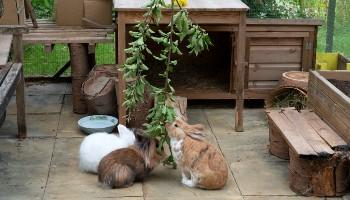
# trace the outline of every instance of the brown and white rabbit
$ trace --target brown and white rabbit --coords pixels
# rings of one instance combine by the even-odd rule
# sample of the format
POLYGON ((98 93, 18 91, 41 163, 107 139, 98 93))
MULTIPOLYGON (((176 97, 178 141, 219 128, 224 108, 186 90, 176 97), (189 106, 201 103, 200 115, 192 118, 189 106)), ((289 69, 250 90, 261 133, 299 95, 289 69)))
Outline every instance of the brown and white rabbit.
POLYGON ((182 183, 189 187, 196 187, 204 189, 220 189, 224 187, 228 178, 228 166, 222 154, 215 147, 204 140, 205 135, 202 134, 203 126, 198 124, 196 125, 190 125, 181 119, 177 119, 171 124, 167 124, 166 127, 168 134, 171 140, 171 150, 177 163, 181 167, 182 173, 182 183))
POLYGON ((160 155, 157 151, 157 149, 159 142, 155 139, 149 138, 139 131, 134 131, 137 138, 137 142, 133 145, 126 148, 119 149, 111 152, 104 157, 99 164, 98 169, 98 179, 102 184, 110 187, 111 188, 120 188, 132 186, 134 182, 142 181, 160 162, 165 157, 165 153, 163 151, 160 155))

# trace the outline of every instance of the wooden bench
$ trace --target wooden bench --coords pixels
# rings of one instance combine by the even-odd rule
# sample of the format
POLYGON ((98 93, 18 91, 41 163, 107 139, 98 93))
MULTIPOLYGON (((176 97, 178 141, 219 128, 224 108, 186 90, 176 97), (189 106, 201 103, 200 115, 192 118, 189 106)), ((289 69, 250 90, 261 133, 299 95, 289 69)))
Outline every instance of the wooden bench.
MULTIPOLYGON (((24 78, 22 64, 20 63, 7 63, 10 52, 10 48, 13 40, 13 35, 0 34, 0 127, 6 115, 6 108, 10 101, 15 91, 16 91, 17 116, 18 130, 18 138, 26 138, 25 108, 24 95, 24 78)), ((18 41, 14 41, 13 45, 15 50, 14 55, 14 60, 18 62, 22 51, 21 46, 21 36, 18 38, 16 35, 16 39, 20 39, 18 41)))
POLYGON ((270 131, 270 153, 281 158, 290 160, 289 169, 289 178, 290 188, 295 192, 307 196, 339 196, 345 194, 349 187, 349 168, 350 164, 349 157, 349 147, 346 142, 313 112, 309 110, 299 112, 292 108, 288 108, 281 110, 272 110, 267 112, 270 131))

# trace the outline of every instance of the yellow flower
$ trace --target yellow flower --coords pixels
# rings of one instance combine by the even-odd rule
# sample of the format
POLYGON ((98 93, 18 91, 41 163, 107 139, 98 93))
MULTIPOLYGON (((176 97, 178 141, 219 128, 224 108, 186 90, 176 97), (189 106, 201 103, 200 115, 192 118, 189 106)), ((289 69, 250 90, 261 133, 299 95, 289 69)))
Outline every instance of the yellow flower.
POLYGON ((186 6, 188 4, 188 0, 174 0, 175 5, 178 6, 179 3, 180 5, 181 6, 186 6))

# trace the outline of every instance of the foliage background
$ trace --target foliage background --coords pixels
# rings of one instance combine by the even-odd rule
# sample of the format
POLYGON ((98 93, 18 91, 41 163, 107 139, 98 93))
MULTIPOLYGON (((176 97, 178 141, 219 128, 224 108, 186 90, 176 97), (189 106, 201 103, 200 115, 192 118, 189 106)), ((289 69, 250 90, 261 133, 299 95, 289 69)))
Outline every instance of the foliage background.
MULTIPOLYGON (((289 19, 294 18, 314 18, 326 21, 327 17, 328 0, 241 0, 244 2, 251 8, 247 16, 254 18, 285 18, 289 19)), ((69 60, 68 48, 64 45, 56 45, 53 53, 49 54, 45 54, 41 45, 32 45, 30 46, 26 46, 25 57, 25 63, 26 65, 25 72, 27 76, 49 76, 53 74, 63 65, 69 60)), ((333 51, 342 53, 346 56, 350 58, 350 0, 337 0, 334 39, 334 46, 333 51)), ((54 0, 32 0, 33 5, 38 18, 52 18, 54 7, 54 0)), ((112 44, 97 45, 97 62, 106 64, 114 62, 114 48, 112 44)), ((324 52, 326 44, 326 34, 327 28, 325 25, 320 27, 318 37, 318 51, 324 52)), ((69 75, 68 71, 65 75, 69 75)))

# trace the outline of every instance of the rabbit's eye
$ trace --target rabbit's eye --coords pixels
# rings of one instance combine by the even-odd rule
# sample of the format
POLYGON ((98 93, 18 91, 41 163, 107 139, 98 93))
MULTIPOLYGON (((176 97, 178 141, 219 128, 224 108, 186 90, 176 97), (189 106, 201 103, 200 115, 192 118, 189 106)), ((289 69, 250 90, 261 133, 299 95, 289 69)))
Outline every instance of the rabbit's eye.
POLYGON ((173 126, 178 127, 178 125, 176 124, 173 126))

